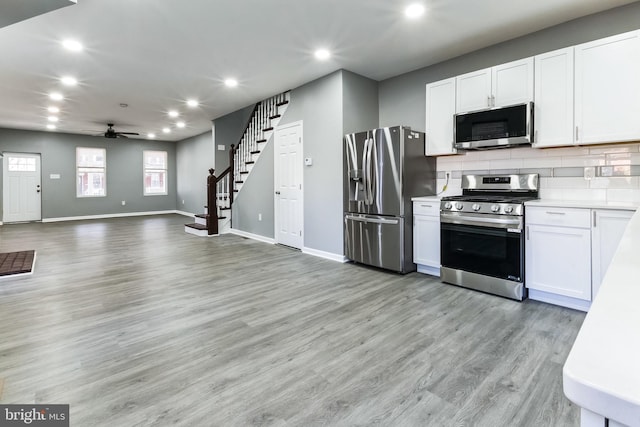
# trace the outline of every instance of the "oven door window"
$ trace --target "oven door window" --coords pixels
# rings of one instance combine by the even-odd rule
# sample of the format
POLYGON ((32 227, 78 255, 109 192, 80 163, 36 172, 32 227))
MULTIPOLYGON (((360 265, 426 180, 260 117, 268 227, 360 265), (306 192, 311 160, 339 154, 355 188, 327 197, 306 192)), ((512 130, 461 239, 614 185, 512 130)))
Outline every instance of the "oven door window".
POLYGON ((521 233, 507 231, 506 229, 441 223, 441 266, 519 282, 523 282, 523 242, 521 233))

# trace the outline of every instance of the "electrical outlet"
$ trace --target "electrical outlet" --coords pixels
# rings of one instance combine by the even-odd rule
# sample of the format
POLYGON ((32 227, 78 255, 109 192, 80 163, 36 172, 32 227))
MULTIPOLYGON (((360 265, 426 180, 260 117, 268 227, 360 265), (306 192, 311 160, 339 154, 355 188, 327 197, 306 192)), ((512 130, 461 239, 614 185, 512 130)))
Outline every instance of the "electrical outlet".
POLYGON ((122 201, 121 202, 122 206, 125 206, 126 205, 126 201, 124 200, 122 201))
POLYGON ((258 215, 258 221, 262 221, 262 215, 260 212, 258 215))
POLYGON ((585 167, 584 170, 584 179, 586 180, 590 180, 594 178, 595 176, 595 167, 591 166, 592 167, 585 167))
POLYGON ((184 205, 185 204, 185 200, 182 200, 182 204, 184 205))

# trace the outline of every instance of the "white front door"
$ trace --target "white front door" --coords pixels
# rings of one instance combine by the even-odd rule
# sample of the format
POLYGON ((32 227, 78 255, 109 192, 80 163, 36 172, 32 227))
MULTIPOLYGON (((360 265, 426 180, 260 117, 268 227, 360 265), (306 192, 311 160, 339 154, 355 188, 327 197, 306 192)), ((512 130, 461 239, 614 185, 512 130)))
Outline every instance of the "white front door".
POLYGON ((303 206, 302 177, 303 153, 302 146, 303 140, 302 121, 280 126, 275 131, 274 143, 275 153, 274 157, 275 199, 274 203, 275 211, 274 217, 275 221, 275 238, 277 243, 300 249, 303 247, 303 206))
POLYGON ((41 189, 40 158, 40 154, 10 153, 4 153, 3 170, 3 222, 10 222, 35 221, 41 220, 41 189))

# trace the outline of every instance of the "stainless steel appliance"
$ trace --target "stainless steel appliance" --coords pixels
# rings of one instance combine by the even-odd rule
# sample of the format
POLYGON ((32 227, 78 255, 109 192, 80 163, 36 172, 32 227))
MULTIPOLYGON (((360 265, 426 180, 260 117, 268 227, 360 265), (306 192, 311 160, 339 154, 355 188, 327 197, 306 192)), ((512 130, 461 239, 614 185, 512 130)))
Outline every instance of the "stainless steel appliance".
POLYGON ((500 148, 531 144, 534 136, 533 103, 524 103, 506 107, 500 107, 454 115, 454 139, 456 148, 464 150, 500 148))
POLYGON ((436 194, 436 169, 435 158, 425 156, 424 133, 413 131, 408 127, 394 126, 345 135, 344 156, 344 250, 347 258, 354 261, 403 273, 415 271, 416 267, 412 260, 412 212, 411 197, 436 194))
POLYGON ((521 301, 528 296, 524 283, 524 248, 525 240, 523 234, 525 201, 538 198, 538 183, 539 179, 537 173, 516 175, 463 175, 462 180, 463 195, 441 198, 441 280, 445 282, 502 296, 521 301))

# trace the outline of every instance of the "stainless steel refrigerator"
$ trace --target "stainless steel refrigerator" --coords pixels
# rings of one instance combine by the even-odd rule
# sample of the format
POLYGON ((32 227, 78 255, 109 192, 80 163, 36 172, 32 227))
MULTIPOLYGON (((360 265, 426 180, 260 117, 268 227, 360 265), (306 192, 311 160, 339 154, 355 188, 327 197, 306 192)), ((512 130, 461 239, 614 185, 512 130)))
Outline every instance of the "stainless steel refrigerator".
POLYGON ((412 260, 413 238, 412 197, 434 195, 436 191, 436 159, 425 156, 424 133, 413 131, 409 127, 396 126, 345 135, 344 154, 344 255, 350 260, 403 273, 415 271, 416 267, 412 260))

